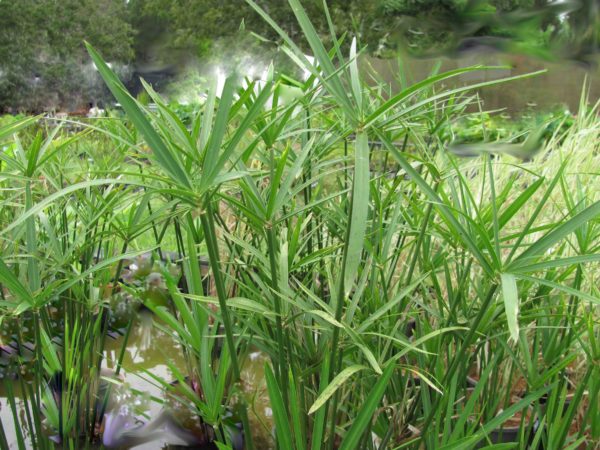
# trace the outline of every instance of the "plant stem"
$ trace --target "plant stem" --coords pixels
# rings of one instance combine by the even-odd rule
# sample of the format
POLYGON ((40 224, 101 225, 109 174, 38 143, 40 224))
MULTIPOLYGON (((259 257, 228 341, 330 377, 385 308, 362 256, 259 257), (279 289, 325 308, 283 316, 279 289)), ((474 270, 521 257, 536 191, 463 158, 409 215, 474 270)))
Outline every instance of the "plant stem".
POLYGON ((276 325, 276 336, 278 347, 278 368, 277 372, 279 378, 280 386, 282 386, 282 395, 284 399, 288 399, 288 376, 286 366, 286 350, 284 344, 283 333, 281 300, 279 296, 277 269, 277 247, 275 233, 272 225, 268 225, 266 231, 269 257, 271 274, 271 288, 273 292, 273 298, 276 316, 275 315, 276 325))
MULTIPOLYGON (((231 361, 233 376, 236 384, 241 385, 241 374, 237 352, 233 337, 233 328, 227 306, 227 297, 220 267, 220 258, 211 202, 209 197, 205 197, 204 202, 204 213, 200 216, 208 253, 210 266, 212 270, 224 328, 225 328, 226 340, 231 357, 231 361)), ((241 406, 239 411, 241 418, 248 450, 253 450, 254 447, 247 413, 246 402, 242 394, 241 399, 241 406)))
MULTIPOLYGON (((451 364, 445 374, 442 384, 446 386, 446 382, 452 378, 460 363, 464 363, 464 357, 468 348, 471 344, 472 340, 481 321, 493 299, 498 285, 495 283, 489 287, 488 293, 481 306, 481 308, 472 325, 456 357, 453 359, 451 364)), ((429 426, 433 418, 437 411, 441 396, 436 396, 430 412, 426 418, 421 429, 426 430, 429 426)))

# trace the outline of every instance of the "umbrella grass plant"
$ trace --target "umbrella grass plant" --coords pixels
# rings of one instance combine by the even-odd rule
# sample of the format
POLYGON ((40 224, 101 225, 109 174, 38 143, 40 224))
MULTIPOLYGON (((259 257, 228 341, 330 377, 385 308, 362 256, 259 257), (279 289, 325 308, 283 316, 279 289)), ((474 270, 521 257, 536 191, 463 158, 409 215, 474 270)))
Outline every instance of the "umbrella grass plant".
MULTIPOLYGON (((247 1, 279 34, 283 50, 307 77, 299 80, 270 67, 263 80, 248 80, 231 73, 221 91, 210 85, 188 126, 151 86, 143 84, 156 107, 152 110, 131 96, 98 53, 88 45, 91 58, 127 117, 97 120, 75 134, 42 127, 40 118, 25 119, 1 129, 0 275, 3 323, 24 318, 33 322, 32 356, 25 362, 25 348, 11 364, 34 367, 29 376, 17 376, 7 390, 16 424, 32 431, 29 438, 18 431, 18 447, 52 448, 53 432, 71 449, 97 442, 111 393, 98 394, 105 341, 110 338, 110 302, 119 291, 143 297, 141 289, 122 278, 126 260, 147 251, 176 250, 183 277, 181 284, 166 267, 162 273, 169 299, 166 305, 145 299, 156 321, 184 350, 186 367, 177 367, 165 357, 175 379, 145 373, 200 422, 212 428, 219 448, 236 448, 231 430, 241 423, 245 448, 322 449, 594 448, 600 445, 598 293, 594 275, 599 263, 600 201, 596 189, 600 135, 597 105, 587 106, 585 91, 577 120, 566 132, 561 127, 525 162, 485 144, 469 158, 459 158, 448 150, 459 120, 479 112, 476 90, 497 83, 518 84, 518 76, 447 90, 442 82, 468 72, 495 68, 476 66, 432 75, 395 92, 358 63, 362 52, 356 39, 337 38, 332 27, 333 48, 325 48, 298 0, 289 0, 305 42, 294 42, 254 1, 247 1), (270 360, 264 371, 274 430, 262 431, 243 371, 249 354, 258 350, 270 360), (47 390, 57 378, 61 383, 60 398, 47 390), (19 391, 25 407, 23 424, 17 401, 19 391), (57 310, 63 318, 59 327, 51 323, 57 310), (210 283, 206 283, 204 257, 208 258, 210 283)), ((132 317, 125 328, 125 338, 136 322, 132 317)), ((16 334, 23 344, 24 320, 16 334)), ((0 443, 9 439, 2 423, 0 443)))
MULTIPOLYGON (((126 195, 134 189, 118 183, 107 186, 106 181, 99 182, 93 171, 111 170, 95 163, 91 169, 88 159, 71 159, 76 141, 85 138, 84 134, 61 133, 60 126, 47 132, 42 125, 39 130, 14 141, 3 148, 2 158, 3 208, 3 226, 1 263, 2 297, 3 354, 5 369, 3 380, 10 392, 20 392, 25 414, 20 415, 16 401, 11 403, 19 447, 52 448, 53 441, 76 448, 91 444, 98 436, 102 400, 100 396, 102 355, 110 318, 107 301, 118 282, 122 259, 135 257, 140 252, 130 251, 128 243, 152 226, 153 217, 145 215, 148 198, 126 195), (100 255, 117 255, 100 259, 100 255), (114 236, 121 237, 117 245, 114 236)), ((34 123, 26 118, 27 126, 34 123)))

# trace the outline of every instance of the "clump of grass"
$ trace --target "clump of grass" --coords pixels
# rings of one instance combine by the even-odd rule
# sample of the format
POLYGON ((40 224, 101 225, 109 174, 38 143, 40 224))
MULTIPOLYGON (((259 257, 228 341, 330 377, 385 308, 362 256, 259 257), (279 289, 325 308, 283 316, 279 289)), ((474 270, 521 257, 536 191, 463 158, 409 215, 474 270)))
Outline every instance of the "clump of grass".
MULTIPOLYGON (((219 96, 211 86, 205 103, 184 120, 146 84, 156 112, 131 96, 93 48, 88 48, 96 66, 127 115, 127 122, 114 118, 89 125, 97 140, 86 141, 89 131, 73 135, 54 130, 30 136, 27 150, 14 134, 40 119, 24 119, 0 131, 9 143, 3 153, 1 304, 5 320, 30 314, 36 321, 34 379, 25 398, 32 417, 63 417, 56 427, 64 442, 93 442, 100 417, 89 417, 98 378, 87 381, 88 367, 96 377, 101 365, 108 299, 118 287, 136 294, 120 277, 124 259, 152 250, 176 249, 186 282, 180 286, 166 269, 162 274, 171 298, 167 305, 146 302, 163 328, 184 348, 187 367, 170 366, 182 390, 178 398, 200 421, 214 427, 217 442, 232 446, 231 424, 241 422, 247 448, 260 448, 242 369, 247 354, 258 349, 270 359, 264 373, 275 425, 274 442, 281 449, 468 448, 499 443, 502 426, 516 425, 515 445, 554 448, 598 445, 598 295, 594 275, 598 262, 600 200, 594 190, 599 140, 597 109, 583 102, 577 120, 565 131, 558 126, 543 148, 527 162, 489 151, 463 160, 447 151, 452 130, 475 101, 473 90, 516 77, 444 91, 439 82, 464 72, 487 69, 479 66, 435 74, 394 94, 385 85, 370 86, 358 69, 359 44, 353 39, 347 57, 337 37, 333 49, 325 49, 298 0, 289 1, 315 58, 313 63, 255 2, 248 1, 280 35, 285 53, 311 76, 302 82, 271 70, 265 83, 240 82, 233 73, 219 96), (50 375, 64 373, 61 409, 51 410, 44 398, 50 375), (45 323, 55 305, 64 307, 65 330, 56 330, 45 323), (77 144, 85 158, 66 166, 66 156, 77 144), (111 158, 103 158, 96 142, 112 146, 111 158), (210 286, 205 282, 204 256, 208 258, 210 286)), ((40 420, 30 420, 34 446, 51 448, 40 420)), ((156 379, 169 392, 174 380, 156 379)))

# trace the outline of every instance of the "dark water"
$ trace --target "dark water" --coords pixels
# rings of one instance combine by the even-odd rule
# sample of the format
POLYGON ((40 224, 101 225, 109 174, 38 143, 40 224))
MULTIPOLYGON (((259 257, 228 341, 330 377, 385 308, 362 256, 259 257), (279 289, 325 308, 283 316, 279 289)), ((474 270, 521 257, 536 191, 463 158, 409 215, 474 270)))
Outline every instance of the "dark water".
MULTIPOLYGON (((479 93, 485 110, 492 110, 505 108, 508 113, 522 113, 532 110, 548 110, 564 104, 573 113, 577 112, 585 82, 589 83, 589 101, 594 104, 600 97, 600 58, 596 58, 598 63, 595 67, 586 67, 570 61, 547 62, 520 55, 511 55, 494 52, 477 51, 459 58, 426 59, 402 58, 402 67, 410 84, 428 77, 437 64, 441 63, 440 71, 444 71, 481 64, 493 66, 507 65, 511 68, 496 70, 484 70, 465 74, 443 82, 449 88, 495 80, 502 78, 520 75, 546 69, 546 73, 530 78, 518 80, 480 89, 479 93)), ((368 57, 363 62, 366 67, 370 64, 385 81, 393 83, 398 88, 398 61, 393 59, 385 60, 368 57)))

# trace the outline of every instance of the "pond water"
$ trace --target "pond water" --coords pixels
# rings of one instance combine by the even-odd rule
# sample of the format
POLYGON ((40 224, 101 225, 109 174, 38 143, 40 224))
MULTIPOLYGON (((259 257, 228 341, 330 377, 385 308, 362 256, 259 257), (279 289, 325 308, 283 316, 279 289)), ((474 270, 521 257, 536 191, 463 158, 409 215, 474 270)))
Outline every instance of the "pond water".
MULTIPOLYGON (((10 450, 18 448, 15 425, 10 405, 3 385, 0 385, 0 420, 4 428, 8 442, 10 450)), ((25 411, 22 403, 17 397, 17 407, 19 411, 20 419, 21 423, 25 423, 25 411)), ((24 436, 27 440, 29 434, 27 429, 22 429, 24 436)))
MULTIPOLYGON (((441 63, 441 71, 450 70, 480 64, 491 66, 507 65, 511 68, 470 72, 444 82, 447 87, 454 87, 525 74, 545 69, 546 73, 529 78, 480 89, 479 94, 485 110, 505 109, 509 114, 524 113, 531 110, 546 110, 559 105, 566 105, 573 114, 577 112, 585 80, 590 84, 589 101, 594 104, 600 97, 600 56, 595 67, 585 67, 581 64, 569 61, 548 62, 521 55, 512 55, 495 52, 474 51, 458 58, 445 58, 428 59, 402 58, 402 65, 409 82, 413 83, 426 78, 437 64, 441 63)), ((392 83, 398 90, 398 61, 394 59, 381 59, 366 57, 362 62, 366 70, 369 64, 375 69, 383 80, 392 83)))
MULTIPOLYGON (((166 398, 163 388, 149 376, 148 372, 164 380, 176 380, 169 366, 171 364, 185 372, 186 366, 182 350, 172 337, 158 327, 148 323, 146 319, 137 318, 131 331, 122 363, 121 373, 123 382, 119 389, 132 394, 131 401, 143 405, 143 412, 149 421, 158 415, 162 407, 161 400, 166 398)), ((261 449, 268 450, 272 448, 271 430, 272 422, 263 370, 267 358, 261 352, 251 352, 242 367, 242 375, 247 399, 250 403, 249 418, 256 441, 261 445, 261 449)), ((0 383, 0 417, 9 441, 9 450, 18 448, 14 421, 4 385, 0 383)), ((103 366, 114 370, 123 342, 124 337, 120 336, 114 339, 108 337, 105 346, 103 366)), ((136 450, 156 450, 178 442, 177 436, 166 433, 159 440, 132 447, 136 450)), ((22 418, 21 423, 25 423, 23 403, 17 403, 22 418)), ((26 440, 29 435, 25 428, 24 433, 26 440)))

